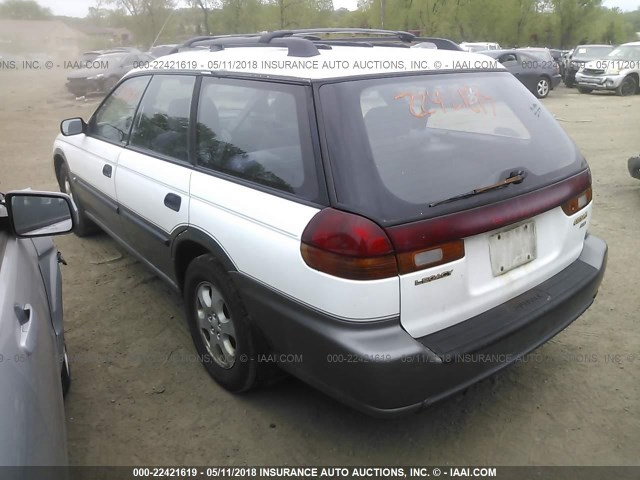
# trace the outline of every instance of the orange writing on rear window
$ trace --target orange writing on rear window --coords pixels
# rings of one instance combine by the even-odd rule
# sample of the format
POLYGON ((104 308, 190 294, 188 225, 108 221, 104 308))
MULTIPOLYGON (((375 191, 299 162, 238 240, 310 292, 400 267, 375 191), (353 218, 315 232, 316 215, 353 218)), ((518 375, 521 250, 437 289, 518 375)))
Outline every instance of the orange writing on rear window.
POLYGON ((456 111, 467 109, 479 114, 489 114, 496 115, 495 103, 492 97, 483 93, 476 88, 470 87, 462 87, 447 95, 438 89, 421 93, 401 92, 394 96, 395 100, 407 99, 409 108, 409 113, 413 116, 419 118, 432 115, 438 112, 447 113, 452 110, 456 111), (448 111, 447 105, 451 106, 448 111))

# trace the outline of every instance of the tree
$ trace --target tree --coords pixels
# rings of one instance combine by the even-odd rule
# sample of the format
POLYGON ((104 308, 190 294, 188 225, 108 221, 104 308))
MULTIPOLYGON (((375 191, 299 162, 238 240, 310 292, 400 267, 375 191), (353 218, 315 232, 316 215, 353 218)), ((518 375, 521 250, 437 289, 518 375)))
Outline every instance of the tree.
POLYGON ((42 7, 35 0, 7 0, 0 4, 0 17, 9 19, 26 20, 45 20, 52 17, 51 9, 42 7))
POLYGON ((593 15, 601 5, 602 0, 551 0, 551 4, 557 21, 559 32, 559 45, 563 48, 576 43, 583 39, 581 35, 579 39, 579 31, 587 24, 593 21, 593 15))
POLYGON ((203 19, 203 27, 201 30, 199 22, 197 28, 198 33, 206 35, 211 33, 209 21, 209 15, 212 10, 221 8, 222 4, 222 0, 191 0, 191 4, 194 8, 198 8, 202 11, 203 19))
POLYGON ((141 37, 144 44, 151 45, 159 33, 168 16, 172 14, 171 10, 174 6, 173 0, 105 0, 105 3, 114 5, 122 11, 133 20, 130 28, 140 37, 141 37))

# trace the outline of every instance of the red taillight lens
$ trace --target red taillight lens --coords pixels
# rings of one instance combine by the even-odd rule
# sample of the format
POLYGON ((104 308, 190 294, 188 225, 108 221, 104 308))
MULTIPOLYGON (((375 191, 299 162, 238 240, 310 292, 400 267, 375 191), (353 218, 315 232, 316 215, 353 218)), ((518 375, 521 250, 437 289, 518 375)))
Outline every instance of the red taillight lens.
POLYGON ((585 207, 591 202, 592 198, 592 188, 590 187, 584 191, 577 196, 564 203, 561 207, 566 215, 570 216, 576 213, 585 207))
POLYGON ((319 212, 310 222, 305 229, 302 236, 301 253, 306 264, 315 269, 339 277, 357 280, 374 280, 398 275, 397 263, 391 242, 383 230, 368 218, 328 208, 319 212))
POLYGON ((496 203, 412 223, 383 229, 371 220, 357 215, 329 208, 322 210, 309 222, 302 235, 301 253, 306 264, 312 268, 339 277, 357 280, 371 280, 391 277, 441 265, 465 257, 464 238, 506 226, 561 206, 567 215, 577 212, 591 201, 591 177, 588 169, 579 174, 541 189, 496 203))

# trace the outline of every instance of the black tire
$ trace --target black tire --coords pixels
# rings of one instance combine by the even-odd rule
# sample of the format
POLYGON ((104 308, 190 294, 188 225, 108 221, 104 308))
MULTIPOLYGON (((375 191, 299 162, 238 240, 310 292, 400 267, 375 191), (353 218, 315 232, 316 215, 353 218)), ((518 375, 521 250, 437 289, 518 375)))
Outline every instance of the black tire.
POLYGON ((640 156, 636 156, 638 157, 633 157, 629 158, 628 163, 628 168, 629 172, 632 177, 640 180, 640 156))
POLYGON ((249 317, 237 291, 228 275, 212 255, 206 254, 198 257, 189 264, 185 275, 184 296, 187 318, 192 338, 201 362, 211 377, 226 390, 236 393, 247 391, 257 384, 258 372, 258 350, 256 346, 257 336, 252 329, 249 317))
POLYGON ((592 88, 582 87, 577 87, 579 93, 584 94, 590 94, 593 90, 592 88))
POLYGON ((638 86, 636 79, 632 76, 627 76, 616 90, 616 94, 619 96, 629 96, 633 95, 637 92, 638 86))
POLYGON ((534 91, 534 95, 539 99, 546 98, 551 90, 551 84, 548 78, 544 76, 540 76, 536 83, 536 86, 534 91))
POLYGON ((61 371, 61 378, 63 397, 66 397, 70 389, 72 380, 71 376, 71 372, 68 358, 67 354, 66 345, 64 347, 64 354, 63 363, 61 371))
POLYGON ((74 230, 74 232, 77 236, 82 237, 92 234, 99 230, 98 228, 86 215, 82 205, 74 191, 73 185, 71 181, 69 171, 65 162, 61 164, 58 176, 59 184, 61 192, 65 193, 72 197, 73 200, 77 209, 77 221, 74 230))

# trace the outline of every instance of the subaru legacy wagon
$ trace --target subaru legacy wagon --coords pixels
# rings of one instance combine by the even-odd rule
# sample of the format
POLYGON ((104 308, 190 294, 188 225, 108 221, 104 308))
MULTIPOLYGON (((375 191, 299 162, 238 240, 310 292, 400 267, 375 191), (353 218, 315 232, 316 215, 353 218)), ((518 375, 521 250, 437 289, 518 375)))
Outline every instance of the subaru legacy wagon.
POLYGON ((53 164, 61 189, 72 196, 79 209, 78 235, 101 228, 183 296, 194 345, 208 373, 225 389, 242 393, 271 375, 275 365, 348 404, 373 414, 390 415, 413 411, 459 391, 516 361, 567 327, 591 305, 604 275, 607 243, 588 233, 592 212, 592 178, 586 160, 545 107, 499 63, 487 66, 487 57, 462 51, 408 48, 413 36, 405 32, 336 30, 318 29, 229 37, 197 39, 182 46, 181 51, 126 74, 86 122, 79 118, 64 120, 53 148, 53 164))

